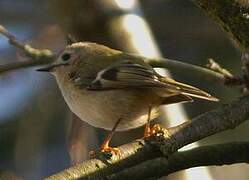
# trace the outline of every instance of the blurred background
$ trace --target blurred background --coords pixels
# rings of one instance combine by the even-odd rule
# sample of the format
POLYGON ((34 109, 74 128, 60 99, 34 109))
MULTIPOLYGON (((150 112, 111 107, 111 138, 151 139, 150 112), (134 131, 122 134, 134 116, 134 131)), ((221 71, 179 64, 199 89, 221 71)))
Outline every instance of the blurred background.
MULTIPOLYGON (((114 1, 108 0, 97 1, 93 0, 77 0, 73 1, 65 0, 0 0, 0 23, 13 33, 21 40, 39 48, 49 48, 56 52, 60 51, 66 44, 66 36, 70 34, 80 41, 92 41, 129 52, 142 52, 134 42, 141 41, 140 45, 146 47, 144 55, 162 56, 202 66, 206 64, 208 58, 213 58, 222 65, 236 74, 240 72, 240 52, 236 49, 223 31, 201 10, 188 1, 176 0, 156 0, 152 1, 144 0, 139 1, 119 0, 114 1), (137 28, 139 34, 149 33, 145 36, 141 35, 140 39, 132 35, 134 31, 129 31, 130 27, 137 28), (121 19, 122 16, 134 11, 134 14, 121 19), (139 31, 141 27, 150 29, 139 31), (151 54, 146 54, 152 50, 151 54)), ((40 179, 64 169, 78 162, 88 159, 88 151, 97 149, 107 132, 90 126, 80 120, 71 113, 64 101, 54 79, 51 75, 37 72, 32 68, 4 73, 0 77, 0 179, 10 177, 29 179, 40 179)), ((228 103, 240 94, 240 89, 230 89, 220 85, 204 81, 198 78, 198 74, 194 77, 188 77, 179 73, 170 72, 174 78, 179 81, 194 85, 203 89, 220 98, 222 103, 228 103)), ((249 179, 249 167, 241 164, 231 166, 211 167, 207 170, 207 179, 249 179)), ((199 144, 211 144, 223 142, 248 140, 249 123, 245 123, 234 130, 218 134, 202 140, 199 144)), ((193 103, 184 104, 184 109, 186 120, 217 107, 217 104, 198 100, 193 103)), ((9 45, 6 39, 0 35, 0 63, 4 64, 10 62, 23 60, 22 55, 9 45)), ((113 139, 112 145, 120 145, 142 136, 143 128, 127 132, 117 133, 113 139)), ((199 176, 186 176, 183 171, 171 175, 164 179, 195 179, 199 176)), ((174 113, 167 117, 167 121, 162 117, 158 119, 166 126, 182 112, 174 111, 174 113)))

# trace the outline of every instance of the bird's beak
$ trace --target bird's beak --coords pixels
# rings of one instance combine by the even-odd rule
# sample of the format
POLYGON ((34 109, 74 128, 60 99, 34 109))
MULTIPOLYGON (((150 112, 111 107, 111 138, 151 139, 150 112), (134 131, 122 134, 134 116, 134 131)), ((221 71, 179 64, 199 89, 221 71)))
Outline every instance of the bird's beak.
POLYGON ((42 68, 36 69, 36 71, 45 72, 50 72, 53 68, 55 66, 46 66, 48 67, 44 67, 42 68))
POLYGON ((51 64, 53 65, 48 65, 48 66, 37 69, 36 70, 36 71, 45 72, 51 72, 54 68, 62 65, 67 65, 65 64, 51 64))

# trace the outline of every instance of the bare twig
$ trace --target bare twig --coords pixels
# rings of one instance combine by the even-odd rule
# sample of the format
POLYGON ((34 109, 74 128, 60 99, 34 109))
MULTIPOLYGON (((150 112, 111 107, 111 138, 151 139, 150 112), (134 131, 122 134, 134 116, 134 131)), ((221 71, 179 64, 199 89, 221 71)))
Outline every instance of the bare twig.
POLYGON ((25 45, 18 41, 14 35, 13 35, 8 31, 1 25, 0 26, 0 33, 2 34, 7 38, 8 38, 10 44, 11 44, 19 49, 23 51, 25 51, 25 45))
POLYGON ((234 76, 226 69, 220 66, 221 65, 217 63, 214 59, 210 58, 209 57, 208 62, 206 65, 208 68, 212 70, 221 74, 223 74, 223 76, 229 78, 233 78, 234 76))
MULTIPOLYGON (((52 52, 50 50, 46 49, 42 50, 36 49, 26 44, 24 44, 17 40, 17 39, 14 35, 7 31, 4 27, 0 25, 0 33, 2 34, 9 39, 10 44, 11 44, 23 52, 26 56, 30 58, 29 60, 22 62, 16 62, 4 65, 0 65, 0 73, 15 69, 16 69, 33 66, 46 64, 51 62, 54 60, 54 56, 52 52)), ((147 62, 151 64, 152 66, 156 67, 160 67, 167 68, 173 71, 179 71, 179 72, 188 74, 196 77, 196 73, 198 73, 201 78, 212 81, 220 83, 225 83, 225 81, 224 74, 210 70, 206 68, 193 65, 182 62, 181 61, 173 60, 165 58, 157 59, 153 59, 147 58, 147 62)))
POLYGON ((245 85, 245 80, 244 76, 236 76, 234 75, 226 69, 224 68, 213 59, 209 57, 208 62, 206 65, 208 68, 218 73, 223 75, 224 80, 224 84, 226 85, 233 86, 237 86, 235 85, 240 86, 245 85))
POLYGON ((217 109, 203 114, 195 118, 191 121, 186 122, 178 126, 168 129, 168 131, 158 136, 153 136, 146 140, 138 140, 120 147, 122 155, 119 159, 115 155, 109 159, 107 158, 92 159, 65 170, 46 179, 67 179, 80 178, 84 179, 95 178, 97 179, 120 171, 125 168, 133 166, 147 160, 164 155, 165 157, 169 156, 180 148, 188 144, 204 138, 211 135, 225 130, 234 128, 249 118, 249 96, 245 96, 228 105, 224 105, 217 109))
POLYGON ((24 67, 28 67, 40 65, 51 63, 54 59, 54 55, 51 50, 45 49, 36 49, 27 44, 24 44, 19 41, 15 36, 8 31, 2 26, 0 24, 0 33, 6 37, 12 45, 23 52, 24 54, 28 59, 28 60, 20 62, 15 62, 3 65, 0 65, 0 73, 6 72, 10 70, 24 68, 24 67))
POLYGON ((219 165, 227 165, 237 163, 249 163, 249 142, 234 142, 230 143, 222 144, 199 147, 186 151, 180 152, 175 153, 167 159, 166 157, 161 157, 146 161, 133 167, 123 170, 115 174, 109 176, 106 178, 112 180, 129 179, 144 179, 150 177, 158 177, 165 176, 178 171, 194 167, 202 166, 219 165))
MULTIPOLYGON (((234 77, 232 78, 223 72, 219 72, 202 67, 190 64, 175 60, 165 58, 155 59, 147 58, 147 62, 154 67, 160 67, 167 68, 173 71, 180 72, 180 73, 196 77, 197 72, 199 78, 203 79, 222 84, 231 85, 241 85, 242 81, 238 78, 234 77)), ((29 59, 25 61, 9 63, 10 64, 0 65, 0 73, 6 72, 11 70, 34 66, 47 64, 52 62, 56 56, 50 50, 46 49, 36 49, 26 44, 21 43, 14 35, 7 31, 4 27, 0 25, 0 33, 9 39, 10 44, 11 44, 23 52, 29 59)))
POLYGON ((169 69, 173 72, 179 72, 182 74, 183 74, 196 77, 196 74, 198 74, 198 78, 221 84, 224 84, 225 80, 224 75, 222 74, 206 68, 194 65, 171 59, 166 58, 154 59, 149 59, 148 57, 147 62, 154 67, 168 68, 169 69))
POLYGON ((46 49, 36 49, 27 44, 24 44, 19 41, 15 36, 8 31, 1 25, 0 26, 0 33, 4 35, 9 41, 12 45, 23 52, 26 56, 31 58, 34 59, 39 59, 43 58, 48 59, 46 58, 51 59, 53 57, 53 53, 50 50, 46 49))
POLYGON ((33 59, 30 60, 20 61, 6 64, 2 65, 0 65, 0 74, 3 73, 13 70, 21 69, 22 68, 33 67, 35 66, 47 64, 51 62, 49 59, 43 59, 31 60, 33 59))

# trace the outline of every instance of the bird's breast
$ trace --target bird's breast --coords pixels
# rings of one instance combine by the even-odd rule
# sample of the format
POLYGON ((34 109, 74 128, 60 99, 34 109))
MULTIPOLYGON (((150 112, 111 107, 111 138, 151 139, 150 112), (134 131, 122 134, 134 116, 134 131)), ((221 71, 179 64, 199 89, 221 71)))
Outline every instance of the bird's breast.
POLYGON ((152 105, 153 108, 154 106, 151 118, 155 118, 157 109, 156 103, 149 97, 150 95, 148 91, 142 90, 116 90, 96 91, 92 91, 84 89, 79 88, 70 83, 64 84, 57 79, 58 84, 60 88, 64 98, 72 112, 76 114, 79 118, 93 126, 109 130, 112 129, 117 120, 121 117, 121 121, 116 130, 122 131, 131 129, 139 127, 145 124, 147 121, 149 109, 152 105))

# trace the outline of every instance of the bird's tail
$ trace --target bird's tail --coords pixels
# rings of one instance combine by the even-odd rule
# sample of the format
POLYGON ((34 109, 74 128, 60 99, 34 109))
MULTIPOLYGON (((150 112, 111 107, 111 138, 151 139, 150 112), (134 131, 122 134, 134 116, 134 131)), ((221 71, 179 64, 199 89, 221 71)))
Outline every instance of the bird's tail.
POLYGON ((166 84, 167 90, 171 91, 170 92, 182 94, 188 96, 195 97, 207 100, 214 101, 219 101, 219 99, 215 97, 204 91, 192 86, 182 83, 176 81, 170 78, 164 77, 163 76, 160 80, 166 84))

